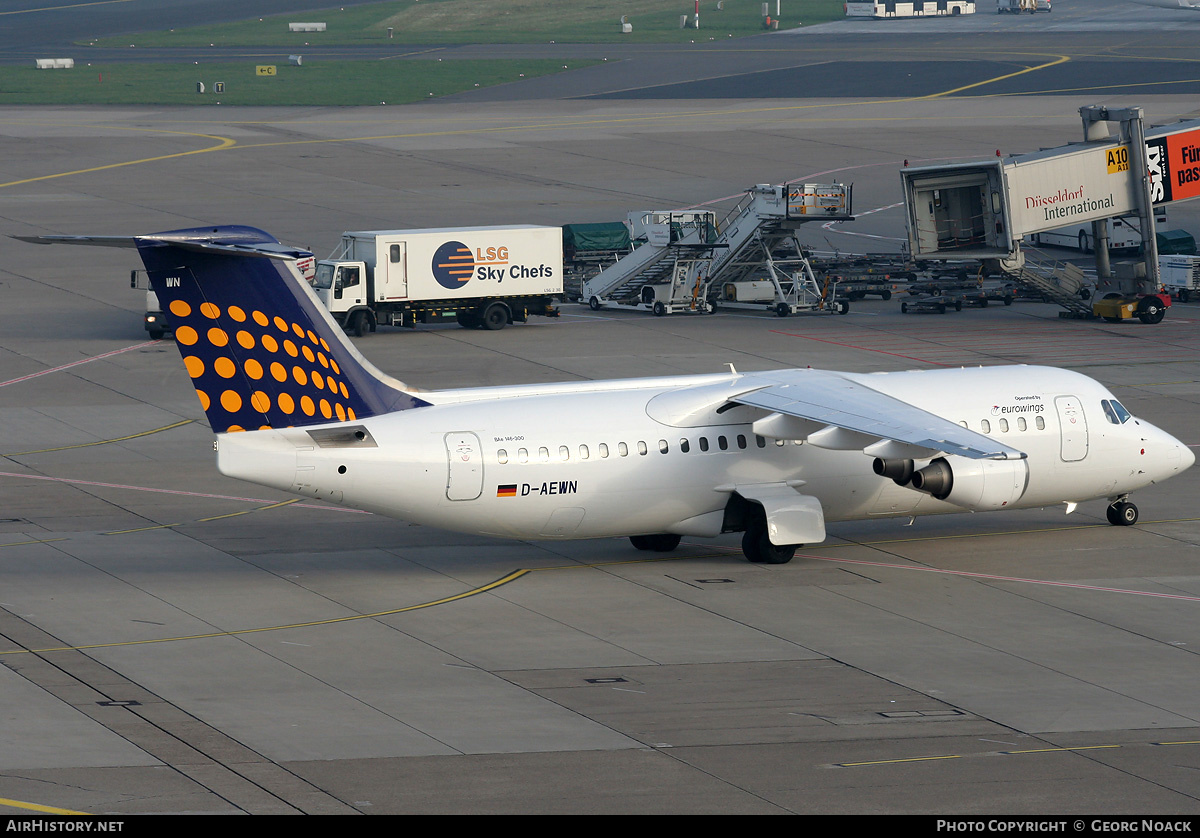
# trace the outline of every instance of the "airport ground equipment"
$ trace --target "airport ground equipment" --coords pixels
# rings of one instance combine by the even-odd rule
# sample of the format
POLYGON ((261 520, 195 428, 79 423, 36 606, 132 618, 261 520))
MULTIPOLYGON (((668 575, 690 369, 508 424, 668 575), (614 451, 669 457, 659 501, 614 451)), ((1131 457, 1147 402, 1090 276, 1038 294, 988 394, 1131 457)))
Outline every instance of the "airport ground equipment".
POLYGON ((1100 300, 1093 301, 1092 314, 1109 319, 1127 319, 1130 312, 1144 323, 1160 323, 1171 298, 1161 290, 1158 268, 1155 207, 1200 196, 1200 119, 1145 130, 1141 108, 1110 109, 1096 105, 1080 108, 1085 138, 1081 143, 983 162, 902 170, 901 175, 906 202, 910 252, 914 259, 976 258, 1023 279, 1025 269, 1022 242, 1028 237, 1061 227, 1066 223, 1093 223, 1100 300), (1113 273, 1109 265, 1106 220, 1115 216, 1138 225, 1144 270, 1113 273), (1120 132, 1112 136, 1107 124, 1118 123, 1120 132))
POLYGON ((874 2, 858 2, 852 0, 844 4, 846 17, 867 17, 879 19, 946 16, 957 16, 963 14, 974 14, 976 10, 976 0, 888 0, 874 0, 874 2))
MULTIPOLYGON (((603 307, 647 310, 659 316, 675 313, 708 313, 721 304, 749 305, 748 301, 722 298, 723 287, 756 280, 769 281, 774 288, 770 308, 775 311, 825 310, 831 303, 825 288, 819 286, 796 239, 796 230, 806 221, 850 220, 852 187, 842 184, 795 184, 775 186, 762 184, 748 189, 734 208, 718 221, 715 211, 700 209, 630 213, 630 236, 646 240, 584 284, 584 297, 595 311, 603 307)), ((766 302, 754 301, 754 307, 766 307, 766 302)))
POLYGON ((565 274, 564 291, 570 299, 583 299, 583 284, 604 269, 615 263, 619 259, 631 252, 634 247, 627 224, 619 222, 608 222, 567 224, 562 227, 564 267, 565 274))
POLYGON ((1160 257, 1160 274, 1166 291, 1175 296, 1182 302, 1188 302, 1194 297, 1200 299, 1200 256, 1190 255, 1169 255, 1160 257))
POLYGON ((1193 255, 1197 253, 1196 239, 1186 230, 1178 229, 1172 229, 1155 233, 1160 257, 1166 255, 1193 255))
POLYGON ((1018 14, 1022 12, 1028 12, 1032 14, 1040 11, 1051 12, 1052 8, 1051 0, 997 0, 997 14, 1003 14, 1007 13, 1018 14))
POLYGON ((836 280, 839 294, 852 301, 864 299, 867 295, 875 295, 886 301, 891 299, 894 293, 904 290, 908 282, 915 277, 911 264, 897 259, 894 254, 868 254, 861 256, 845 256, 837 255, 827 258, 809 258, 812 269, 817 276, 836 280))
POLYGON ((346 232, 331 258, 316 262, 314 290, 322 303, 342 327, 360 336, 382 324, 409 327, 453 316, 462 327, 498 330, 511 322, 525 322, 530 315, 558 316, 555 299, 563 293, 562 237, 560 227, 515 226, 346 232))

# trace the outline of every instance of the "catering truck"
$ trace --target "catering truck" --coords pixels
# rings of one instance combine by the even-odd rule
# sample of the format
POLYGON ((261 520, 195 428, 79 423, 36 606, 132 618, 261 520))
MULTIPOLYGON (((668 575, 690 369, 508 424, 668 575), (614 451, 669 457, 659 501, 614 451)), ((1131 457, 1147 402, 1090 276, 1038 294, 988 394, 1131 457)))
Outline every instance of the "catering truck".
POLYGON ((564 291, 561 228, 526 225, 507 226, 346 232, 331 258, 317 261, 313 287, 320 300, 342 327, 360 337, 380 324, 410 327, 452 317, 463 327, 497 330, 512 322, 525 322, 530 315, 558 316, 555 300, 564 291))

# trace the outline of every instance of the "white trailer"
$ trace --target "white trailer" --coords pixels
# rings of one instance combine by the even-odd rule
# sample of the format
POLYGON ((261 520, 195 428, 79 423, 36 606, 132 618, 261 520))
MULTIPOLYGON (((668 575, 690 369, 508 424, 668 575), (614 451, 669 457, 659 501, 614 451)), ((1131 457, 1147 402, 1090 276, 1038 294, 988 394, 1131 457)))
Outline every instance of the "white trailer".
POLYGON ((956 16, 964 14, 975 14, 977 4, 972 0, 912 0, 908 2, 901 2, 894 0, 875 0, 875 2, 845 2, 845 13, 847 17, 868 17, 878 19, 944 16, 956 16))
POLYGON ((380 325, 411 326, 453 316, 462 327, 497 330, 512 322, 525 322, 529 315, 558 316, 555 300, 563 291, 562 233, 559 227, 509 226, 346 232, 331 258, 317 261, 314 287, 318 297, 341 326, 360 336, 380 325))
POLYGON ((1159 261, 1160 278, 1168 293, 1173 294, 1182 302, 1187 302, 1194 297, 1200 298, 1200 256, 1176 255, 1160 256, 1159 261))

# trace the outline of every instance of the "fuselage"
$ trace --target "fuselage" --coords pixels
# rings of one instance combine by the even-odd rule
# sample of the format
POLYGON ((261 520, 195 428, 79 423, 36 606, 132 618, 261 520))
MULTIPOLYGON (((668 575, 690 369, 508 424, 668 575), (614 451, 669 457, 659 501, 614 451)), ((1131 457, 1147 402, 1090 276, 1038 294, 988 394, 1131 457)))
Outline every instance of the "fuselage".
MULTIPOLYGON (((445 529, 514 538, 578 538, 660 533, 701 536, 720 535, 729 498, 739 487, 783 483, 820 500, 826 522, 964 511, 963 507, 876 475, 863 450, 831 450, 800 440, 770 439, 754 433, 753 423, 764 411, 726 401, 720 394, 771 376, 769 372, 458 390, 420 394, 431 406, 330 425, 219 435, 219 466, 222 473, 292 492, 445 529)), ((1027 454, 1026 485, 1005 508, 1025 508, 1118 497, 1182 471, 1195 460, 1191 452, 1170 434, 1112 407, 1115 398, 1100 384, 1074 372, 1042 367, 983 368, 842 375, 851 380, 988 435, 1027 454)))

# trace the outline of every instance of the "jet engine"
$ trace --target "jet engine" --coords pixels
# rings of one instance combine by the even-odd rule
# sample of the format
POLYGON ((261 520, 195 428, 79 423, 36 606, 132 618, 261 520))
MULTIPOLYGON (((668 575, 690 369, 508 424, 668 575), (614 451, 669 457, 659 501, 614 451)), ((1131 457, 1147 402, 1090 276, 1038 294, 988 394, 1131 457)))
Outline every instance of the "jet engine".
POLYGON ((1006 508, 1022 497, 1028 485, 1029 475, 1027 459, 998 460, 986 459, 972 459, 954 455, 938 458, 912 474, 910 484, 913 488, 945 501, 970 510, 993 510, 1006 508))

